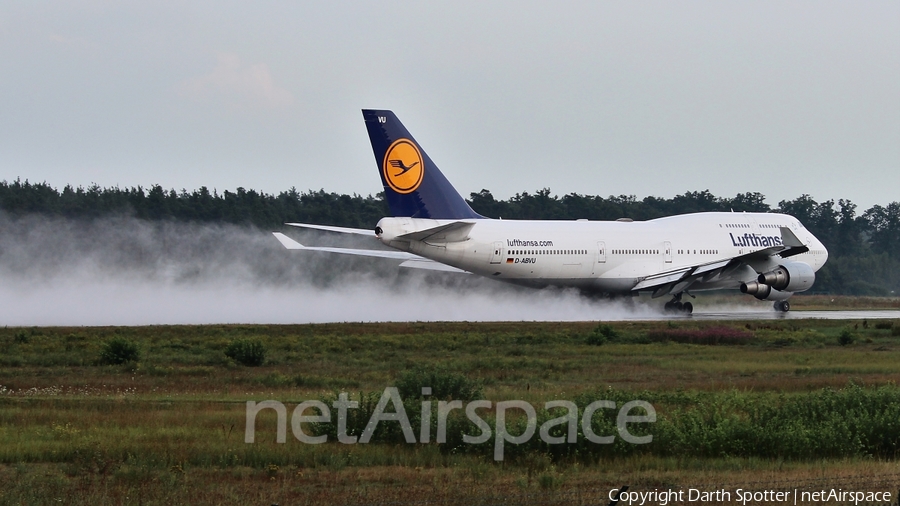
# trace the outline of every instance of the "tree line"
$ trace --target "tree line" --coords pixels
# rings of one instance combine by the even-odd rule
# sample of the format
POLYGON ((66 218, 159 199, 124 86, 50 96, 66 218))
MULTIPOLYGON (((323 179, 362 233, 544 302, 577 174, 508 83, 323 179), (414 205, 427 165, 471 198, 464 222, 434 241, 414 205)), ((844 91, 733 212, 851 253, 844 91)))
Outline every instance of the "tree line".
MULTIPOLYGON (((603 197, 572 193, 561 196, 552 195, 550 189, 544 188, 533 193, 521 192, 506 200, 496 200, 488 189, 470 195, 468 201, 475 211, 487 217, 508 219, 609 220, 624 218, 643 220, 684 213, 716 211, 751 212, 780 212, 796 217, 825 244, 831 254, 828 262, 818 275, 814 292, 857 295, 895 295, 900 293, 900 202, 874 206, 860 213, 852 201, 843 199, 818 202, 806 194, 791 200, 781 200, 775 209, 765 202, 765 196, 757 192, 741 193, 731 198, 716 197, 708 191, 689 191, 669 199, 649 196, 639 200, 629 195, 603 197)), ((18 180, 0 182, 0 209, 12 216, 33 213, 77 219, 90 219, 115 215, 126 215, 147 220, 169 220, 231 223, 278 231, 285 222, 293 221, 370 229, 389 212, 382 193, 366 196, 331 193, 322 190, 301 192, 294 188, 274 195, 242 188, 220 192, 203 187, 194 191, 165 189, 158 185, 148 187, 65 187, 60 191, 46 183, 34 183, 18 180)))

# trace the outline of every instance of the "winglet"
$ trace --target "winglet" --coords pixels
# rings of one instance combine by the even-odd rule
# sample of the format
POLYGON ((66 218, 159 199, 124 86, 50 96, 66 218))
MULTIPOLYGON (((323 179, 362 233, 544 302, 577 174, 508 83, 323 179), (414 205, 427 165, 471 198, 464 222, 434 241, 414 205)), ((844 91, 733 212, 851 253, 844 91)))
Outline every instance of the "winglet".
POLYGON ((297 242, 283 234, 278 232, 273 232, 273 234, 284 247, 289 250, 293 250, 306 249, 303 245, 297 242))
POLYGON ((801 247, 805 246, 803 242, 787 227, 779 227, 781 232, 782 240, 784 246, 792 248, 797 247, 801 247))
POLYGON ((802 242, 788 227, 780 227, 782 237, 782 241, 786 249, 777 254, 783 258, 787 258, 804 253, 809 252, 809 247, 802 242))

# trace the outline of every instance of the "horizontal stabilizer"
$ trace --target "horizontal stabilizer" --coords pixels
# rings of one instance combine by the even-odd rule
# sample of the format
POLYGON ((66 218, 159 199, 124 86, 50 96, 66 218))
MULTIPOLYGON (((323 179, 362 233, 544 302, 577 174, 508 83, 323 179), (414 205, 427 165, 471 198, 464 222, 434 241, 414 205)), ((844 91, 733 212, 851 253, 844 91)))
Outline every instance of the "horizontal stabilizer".
POLYGON ((281 233, 275 232, 273 234, 285 248, 291 250, 304 249, 305 247, 301 244, 281 233))
POLYGON ((399 235, 396 239, 408 240, 438 242, 459 242, 467 240, 470 231, 476 223, 457 221, 451 223, 415 232, 399 235))
POLYGON ((418 259, 425 260, 421 257, 410 253, 400 251, 361 249, 342 248, 334 247, 308 247, 301 244, 280 233, 272 233, 286 249, 293 250, 298 250, 317 251, 335 253, 382 258, 388 258, 402 260, 413 260, 418 259))
POLYGON ((335 232, 349 234, 365 235, 366 236, 375 237, 375 232, 372 230, 343 227, 297 223, 286 223, 286 225, 296 227, 314 229, 335 232))
POLYGON ((407 260, 400 264, 400 267, 409 268, 429 270, 448 272, 463 273, 468 274, 468 272, 451 266, 422 258, 424 259, 415 259, 407 260))

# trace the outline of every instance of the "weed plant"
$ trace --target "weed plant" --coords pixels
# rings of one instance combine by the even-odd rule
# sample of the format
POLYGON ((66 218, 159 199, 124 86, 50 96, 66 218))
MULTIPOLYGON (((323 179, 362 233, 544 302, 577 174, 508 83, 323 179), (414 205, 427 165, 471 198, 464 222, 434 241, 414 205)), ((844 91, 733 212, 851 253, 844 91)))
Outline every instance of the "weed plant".
POLYGON ((117 365, 140 361, 140 351, 137 344, 121 337, 115 337, 105 342, 101 351, 99 360, 101 364, 110 365, 117 365))
POLYGON ((586 339, 586 344, 598 346, 610 341, 614 341, 620 338, 619 334, 608 324, 599 325, 590 333, 586 339))
POLYGON ((225 355, 241 365, 252 367, 258 367, 264 364, 267 351, 265 345, 258 339, 241 338, 231 342, 225 350, 225 355))
POLYGON ((423 367, 419 366, 406 371, 400 374, 395 383, 402 399, 417 399, 424 396, 422 392, 422 387, 429 387, 431 392, 428 397, 437 400, 456 400, 469 401, 483 398, 483 386, 481 381, 470 378, 462 374, 449 371, 444 367, 439 366, 433 367, 423 367))
POLYGON ((838 343, 842 346, 848 346, 852 344, 857 340, 853 333, 849 329, 845 329, 841 331, 841 332, 838 338, 838 343))

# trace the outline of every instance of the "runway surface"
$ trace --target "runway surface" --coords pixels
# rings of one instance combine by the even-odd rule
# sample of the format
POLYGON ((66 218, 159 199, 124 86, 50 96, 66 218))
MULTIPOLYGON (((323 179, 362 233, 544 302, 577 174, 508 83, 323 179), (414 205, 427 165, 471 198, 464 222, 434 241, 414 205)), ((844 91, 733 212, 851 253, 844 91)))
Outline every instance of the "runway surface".
POLYGON ((850 310, 836 311, 801 311, 792 310, 786 313, 777 312, 773 310, 767 311, 705 312, 699 311, 689 315, 661 315, 657 318, 647 317, 624 318, 628 320, 670 320, 675 319, 716 320, 782 320, 817 319, 840 320, 867 320, 890 319, 900 319, 900 310, 866 310, 854 311, 850 310))

